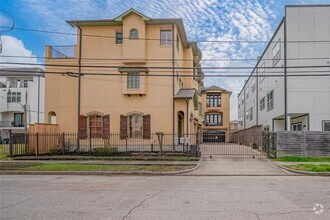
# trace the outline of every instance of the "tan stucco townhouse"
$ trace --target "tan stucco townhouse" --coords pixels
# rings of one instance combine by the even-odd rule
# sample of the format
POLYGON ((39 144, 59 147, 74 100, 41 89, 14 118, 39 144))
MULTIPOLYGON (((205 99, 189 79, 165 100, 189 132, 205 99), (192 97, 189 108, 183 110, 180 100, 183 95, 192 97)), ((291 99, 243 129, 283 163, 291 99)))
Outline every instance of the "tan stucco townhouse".
POLYGON ((203 124, 202 99, 202 91, 204 75, 200 67, 201 53, 196 42, 188 42, 182 20, 177 18, 163 19, 156 19, 150 18, 133 9, 131 9, 113 19, 103 20, 94 20, 66 21, 73 27, 77 27, 77 44, 72 47, 64 47, 46 46, 46 99, 45 103, 46 123, 57 123, 61 132, 75 132, 79 129, 80 135, 87 135, 91 132, 100 135, 105 135, 110 132, 120 132, 120 136, 124 136, 149 139, 151 132, 161 132, 174 134, 195 133, 201 130, 203 124), (80 109, 77 107, 80 96, 80 109), (81 66, 79 71, 79 54, 81 66), (80 70, 81 77, 76 76, 80 70))

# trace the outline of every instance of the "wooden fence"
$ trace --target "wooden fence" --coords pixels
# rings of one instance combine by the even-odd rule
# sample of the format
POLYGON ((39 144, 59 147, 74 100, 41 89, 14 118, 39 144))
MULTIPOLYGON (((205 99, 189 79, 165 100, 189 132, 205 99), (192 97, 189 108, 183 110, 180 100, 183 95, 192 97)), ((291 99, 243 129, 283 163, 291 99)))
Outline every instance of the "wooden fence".
POLYGON ((262 144, 262 126, 253 126, 253 127, 243 130, 238 131, 231 134, 233 143, 236 143, 245 145, 250 146, 254 144, 258 145, 256 146, 261 146, 262 144))
POLYGON ((286 156, 330 156, 330 132, 308 131, 278 131, 277 134, 277 157, 286 156))

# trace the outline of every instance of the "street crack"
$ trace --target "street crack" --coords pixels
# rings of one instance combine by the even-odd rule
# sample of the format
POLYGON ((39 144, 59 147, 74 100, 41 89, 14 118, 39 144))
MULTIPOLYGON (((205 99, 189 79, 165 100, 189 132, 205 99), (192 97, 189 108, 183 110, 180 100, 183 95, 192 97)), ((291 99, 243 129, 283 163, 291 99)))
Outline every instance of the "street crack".
POLYGON ((148 200, 152 199, 153 198, 162 192, 163 192, 162 190, 142 200, 139 204, 135 206, 131 209, 130 210, 123 218, 123 220, 125 220, 133 211, 139 207, 145 202, 148 200))

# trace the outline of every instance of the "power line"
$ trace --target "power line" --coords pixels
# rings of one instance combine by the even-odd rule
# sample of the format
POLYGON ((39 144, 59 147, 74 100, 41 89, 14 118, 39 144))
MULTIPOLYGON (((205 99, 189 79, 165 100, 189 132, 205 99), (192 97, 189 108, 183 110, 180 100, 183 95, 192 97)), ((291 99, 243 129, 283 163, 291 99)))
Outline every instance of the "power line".
MULTIPOLYGON (((265 43, 269 43, 269 41, 263 41, 243 40, 196 40, 191 42, 206 43, 260 43, 264 44, 265 43)), ((74 33, 64 32, 36 29, 32 29, 24 28, 14 27, 15 30, 26 31, 36 32, 52 34, 67 35, 73 36, 77 36, 80 34, 74 33)), ((329 43, 330 41, 326 40, 314 40, 310 41, 305 40, 301 41, 286 41, 286 43, 329 43)), ((87 37, 110 38, 113 39, 117 38, 114 36, 106 35, 86 34, 82 34, 82 36, 87 37)), ((133 40, 146 40, 161 41, 161 39, 159 38, 139 38, 133 40)), ((174 39, 170 40, 166 40, 173 42, 178 41, 174 39)), ((122 37, 122 39, 131 39, 128 37, 122 37)), ((277 41, 273 43, 281 42, 285 42, 283 41, 277 41)), ((182 40, 180 41, 190 43, 182 40)), ((0 27, 4 27, 5 26, 0 26, 0 27)))
MULTIPOLYGON (((287 77, 326 77, 330 76, 330 75, 329 71, 312 71, 315 72, 325 72, 328 74, 301 74, 287 75, 287 77)), ((86 75, 97 76, 126 76, 130 74, 120 73, 100 73, 84 72, 86 73, 82 73, 82 76, 86 75)), ((189 75, 182 75, 162 74, 145 74, 139 76, 154 77, 195 77, 197 76, 189 75)), ((215 75, 205 75, 204 77, 225 77, 232 78, 234 77, 243 78, 250 76, 246 74, 242 75, 217 74, 213 74, 215 75)), ((77 77, 79 73, 71 72, 49 71, 44 71, 44 73, 73 76, 77 77)), ((259 78, 268 77, 284 77, 284 75, 278 75, 280 74, 272 75, 266 74, 268 75, 252 75, 249 77, 261 77, 259 78)), ((35 71, 15 70, 1 70, 0 68, 0 72, 16 72, 31 73, 35 73, 35 71)), ((301 73, 303 71, 297 71, 295 72, 297 73, 301 73)), ((291 71, 293 72, 287 72, 290 73, 296 73, 291 71)))
MULTIPOLYGON (((4 64, 23 65, 42 66, 63 67, 78 67, 99 68, 103 69, 106 68, 113 69, 124 68, 128 69, 133 68, 133 69, 137 68, 156 69, 168 69, 173 70, 171 69, 179 70, 184 69, 182 70, 187 70, 212 69, 222 69, 226 70, 247 69, 254 69, 255 67, 256 66, 250 67, 239 66, 229 67, 217 67, 219 66, 211 67, 205 67, 201 68, 195 67, 175 67, 167 66, 169 67, 163 66, 118 66, 105 66, 85 65, 80 65, 56 64, 43 64, 29 63, 9 62, 0 62, 0 64, 4 64)), ((259 67, 257 68, 264 69, 282 69, 287 68, 291 69, 294 68, 298 69, 313 68, 330 68, 330 65, 319 65, 315 66, 291 66, 283 67, 285 66, 271 67, 259 67)))
MULTIPOLYGON (((203 62, 214 61, 241 61, 256 61, 260 59, 252 58, 216 58, 214 59, 204 59, 200 60, 203 62)), ((38 59, 48 59, 51 57, 39 56, 30 56, 10 55, 0 55, 0 57, 5 57, 20 58, 24 58, 31 59, 29 58, 38 59)), ((287 58, 287 60, 326 60, 330 59, 330 57, 313 57, 309 58, 287 58)), ((80 58, 83 60, 102 60, 109 61, 107 60, 119 61, 124 60, 121 58, 89 58, 85 57, 87 58, 80 58)), ((172 58, 167 59, 165 58, 161 59, 151 58, 147 58, 146 61, 157 61, 172 62, 172 58)), ((178 61, 194 61, 194 59, 178 59, 176 58, 173 60, 178 61)), ((128 59, 124 59, 126 60, 141 60, 139 59, 135 58, 132 58, 128 59)), ((264 58, 261 60, 273 60, 273 58, 264 58)), ((79 58, 70 57, 69 59, 77 60, 79 58)))

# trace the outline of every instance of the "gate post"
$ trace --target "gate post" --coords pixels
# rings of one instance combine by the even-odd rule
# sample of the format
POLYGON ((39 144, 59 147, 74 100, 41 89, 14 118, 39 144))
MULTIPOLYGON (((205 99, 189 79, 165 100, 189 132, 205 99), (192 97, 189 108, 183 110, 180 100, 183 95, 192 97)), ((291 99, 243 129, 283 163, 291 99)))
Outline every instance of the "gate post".
POLYGON ((12 132, 13 131, 9 130, 9 157, 12 157, 13 155, 13 137, 12 132))
POLYGON ((36 152, 36 156, 40 155, 39 154, 39 135, 37 131, 36 135, 37 141, 36 152))
POLYGON ((64 156, 65 152, 65 134, 63 131, 62 138, 62 153, 64 156))

